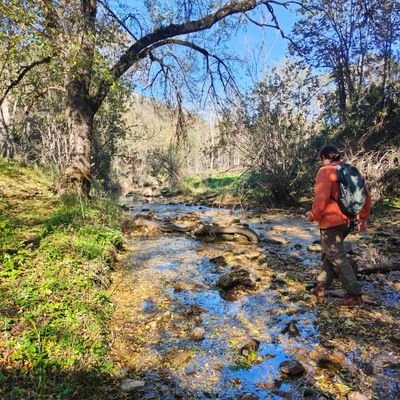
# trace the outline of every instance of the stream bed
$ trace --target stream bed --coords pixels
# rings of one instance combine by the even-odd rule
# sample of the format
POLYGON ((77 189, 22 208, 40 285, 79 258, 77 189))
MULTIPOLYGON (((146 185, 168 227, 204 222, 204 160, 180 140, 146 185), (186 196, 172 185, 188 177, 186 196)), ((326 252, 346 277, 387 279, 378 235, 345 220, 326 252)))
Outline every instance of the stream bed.
MULTIPOLYGON (((122 268, 114 274, 113 358, 120 364, 119 379, 134 379, 142 383, 126 395, 133 399, 240 399, 245 400, 268 399, 345 399, 350 392, 362 392, 369 398, 399 399, 399 363, 398 345, 386 332, 398 333, 399 297, 399 275, 393 272, 390 281, 374 278, 361 282, 371 301, 360 310, 341 308, 335 304, 335 298, 342 295, 340 285, 333 288, 331 299, 323 305, 316 305, 310 292, 318 270, 320 255, 318 245, 319 233, 316 226, 307 223, 301 216, 284 211, 255 212, 240 210, 216 209, 201 206, 136 202, 129 205, 129 213, 134 217, 139 215, 158 221, 184 221, 196 215, 202 222, 227 226, 231 224, 244 224, 257 232, 261 239, 258 244, 221 240, 199 240, 188 233, 176 234, 137 230, 129 238, 129 253, 122 268), (243 269, 252 283, 227 294, 221 288, 221 278, 243 269), (291 360, 304 369, 296 373, 284 371, 281 364, 291 360)), ((362 246, 372 249, 367 236, 354 235, 350 240, 355 254, 367 255, 362 246)))

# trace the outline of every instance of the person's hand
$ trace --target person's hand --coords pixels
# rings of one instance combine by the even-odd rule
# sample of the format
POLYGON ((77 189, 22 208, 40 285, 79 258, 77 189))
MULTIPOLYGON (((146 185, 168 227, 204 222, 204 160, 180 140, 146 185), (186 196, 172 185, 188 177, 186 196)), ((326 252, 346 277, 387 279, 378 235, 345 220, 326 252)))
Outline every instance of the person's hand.
POLYGON ((311 215, 311 211, 307 211, 305 215, 306 219, 308 222, 312 222, 313 221, 311 215))
POLYGON ((360 220, 358 224, 358 231, 361 232, 366 232, 367 230, 367 221, 365 220, 360 220))

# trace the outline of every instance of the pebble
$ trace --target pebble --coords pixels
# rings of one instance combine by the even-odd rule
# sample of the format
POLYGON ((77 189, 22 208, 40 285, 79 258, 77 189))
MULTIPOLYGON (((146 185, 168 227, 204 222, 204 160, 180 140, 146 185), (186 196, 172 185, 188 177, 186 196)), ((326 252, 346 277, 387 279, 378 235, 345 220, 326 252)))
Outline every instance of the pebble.
POLYGON ((348 393, 347 398, 349 400, 369 400, 369 397, 359 392, 355 391, 353 392, 348 393))
POLYGON ((191 353, 188 351, 183 351, 185 352, 181 352, 176 355, 173 360, 173 364, 176 366, 179 366, 183 364, 191 358, 191 353))
POLYGON ((127 392, 128 392, 132 391, 136 389, 143 388, 145 384, 145 382, 131 379, 124 379, 121 383, 120 387, 122 391, 127 392))
POLYGON ((320 245, 318 244, 312 244, 307 247, 307 250, 310 252, 321 252, 322 250, 320 245))
POLYGON ((297 361, 292 360, 288 360, 281 363, 279 367, 282 373, 287 375, 294 376, 302 374, 305 372, 305 368, 297 361))
POLYGON ((200 327, 196 327, 192 332, 192 338, 195 340, 203 340, 205 336, 205 332, 204 328, 200 327))

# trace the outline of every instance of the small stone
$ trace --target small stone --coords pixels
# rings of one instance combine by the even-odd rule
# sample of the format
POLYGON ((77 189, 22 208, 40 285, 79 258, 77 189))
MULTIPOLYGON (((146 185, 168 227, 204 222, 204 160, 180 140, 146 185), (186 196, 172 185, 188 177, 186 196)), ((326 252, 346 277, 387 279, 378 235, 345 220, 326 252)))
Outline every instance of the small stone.
POLYGON ((219 266, 226 266, 227 264, 226 260, 224 256, 218 256, 209 259, 210 262, 219 266))
POLYGON ((275 382, 274 381, 271 381, 267 382, 261 382, 256 385, 258 386, 265 389, 269 390, 273 390, 277 388, 277 386, 275 382))
POLYGON ((246 258, 252 260, 259 258, 262 254, 259 252, 255 251, 253 252, 249 252, 245 254, 246 258))
POLYGON ((258 396, 248 393, 244 393, 246 394, 242 394, 239 398, 239 400, 258 400, 259 398, 258 396))
POLYGON ((283 334, 288 332, 290 336, 295 336, 299 334, 299 331, 295 323, 295 321, 290 321, 285 327, 282 331, 283 334))
POLYGON ((184 290, 185 290, 185 285, 179 282, 175 284, 173 288, 174 292, 174 293, 178 293, 184 290))
POLYGON ((258 340, 252 339, 244 345, 241 349, 240 352, 242 355, 247 357, 250 353, 255 352, 258 350, 260 343, 258 340))
POLYGON ((191 358, 192 354, 188 351, 184 351, 179 353, 173 358, 172 362, 175 366, 179 366, 185 363, 191 358))
POLYGON ((322 250, 320 245, 318 244, 312 244, 307 247, 307 250, 310 252, 321 252, 322 250))
POLYGON ((143 388, 145 384, 145 382, 131 379, 124 379, 121 383, 120 387, 122 391, 127 392, 128 392, 132 391, 136 389, 143 388))
POLYGON ((369 400, 369 397, 359 392, 355 391, 353 392, 348 393, 347 398, 349 400, 369 400))
POLYGON ((294 376, 302 374, 305 372, 305 368, 298 362, 293 360, 289 360, 281 363, 279 367, 282 373, 287 375, 294 376))
POLYGON ((192 334, 192 338, 195 340, 203 340, 205 336, 205 332, 204 328, 200 327, 196 327, 193 331, 192 334))
POLYGON ((263 237, 263 242, 267 244, 274 245, 283 246, 281 245, 286 245, 290 242, 289 241, 283 238, 274 239, 265 237, 264 239, 263 237))

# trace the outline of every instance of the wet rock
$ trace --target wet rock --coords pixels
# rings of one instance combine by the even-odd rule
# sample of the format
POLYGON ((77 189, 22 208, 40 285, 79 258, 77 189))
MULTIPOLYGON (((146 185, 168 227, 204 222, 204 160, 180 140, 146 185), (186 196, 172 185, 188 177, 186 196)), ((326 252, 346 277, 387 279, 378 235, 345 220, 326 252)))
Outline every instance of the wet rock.
POLYGON ((329 365, 337 367, 341 367, 345 362, 345 355, 341 352, 335 349, 328 349, 321 346, 316 346, 310 353, 310 358, 315 361, 317 361, 318 365, 323 368, 329 366, 329 365))
POLYGON ((317 283, 314 281, 307 281, 303 283, 305 284, 305 288, 308 292, 309 291, 315 288, 317 283))
POLYGON ((285 287, 286 286, 286 282, 282 279, 276 278, 274 278, 270 286, 270 288, 275 290, 277 289, 281 289, 285 287))
POLYGON ((145 383, 144 381, 140 381, 131 379, 124 379, 121 383, 120 387, 122 391, 127 392, 133 391, 134 390, 139 389, 144 387, 145 383))
POLYGON ((198 340, 203 340, 205 336, 205 332, 204 328, 200 327, 196 327, 192 332, 192 339, 195 340, 200 341, 198 340))
POLYGON ((359 392, 355 391, 353 392, 348 393, 347 398, 349 400, 369 400, 369 397, 359 392))
POLYGON ((192 357, 192 353, 188 351, 184 351, 179 353, 173 358, 172 363, 176 366, 180 366, 184 364, 192 357))
POLYGON ((179 282, 175 284, 174 283, 173 289, 174 293, 178 293, 182 291, 187 289, 185 285, 183 283, 179 282))
POLYGON ((214 264, 220 266, 226 266, 227 264, 226 260, 224 256, 218 256, 216 257, 210 258, 209 261, 214 264))
POLYGON ((302 364, 297 361, 293 360, 289 360, 281 363, 279 367, 281 372, 285 375, 294 376, 300 375, 304 373, 305 369, 302 364))
POLYGON ((258 386, 265 389, 270 390, 276 389, 276 387, 275 382, 271 381, 273 382, 262 382, 256 385, 258 386))
POLYGON ((255 339, 252 339, 248 342, 241 348, 240 353, 242 355, 246 357, 250 354, 250 353, 255 352, 258 350, 260 343, 259 341, 255 339))
POLYGON ((320 245, 318 244, 312 244, 307 247, 307 250, 310 252, 321 252, 322 250, 320 245))
POLYGON ((250 288, 254 288, 256 285, 250 274, 247 270, 240 268, 234 269, 230 272, 221 276, 217 283, 217 288, 224 291, 227 291, 239 286, 250 288))
POLYGON ((239 398, 239 400, 258 400, 259 398, 259 397, 253 394, 247 393, 242 394, 239 398))
POLYGON ((285 327, 282 331, 282 333, 286 333, 288 332, 290 336, 296 336, 299 334, 299 330, 296 325, 295 322, 296 321, 290 321, 285 327))
POLYGON ((282 238, 276 239, 269 238, 265 237, 262 241, 267 244, 271 245, 275 245, 279 246, 286 245, 289 243, 288 240, 282 238))
POLYGON ((298 250, 302 249, 302 245, 300 244, 295 244, 294 247, 297 251, 298 250))

